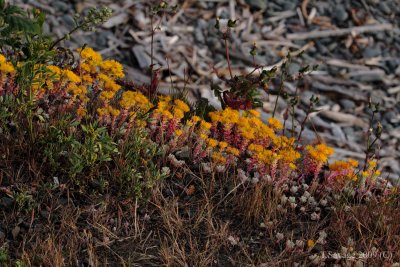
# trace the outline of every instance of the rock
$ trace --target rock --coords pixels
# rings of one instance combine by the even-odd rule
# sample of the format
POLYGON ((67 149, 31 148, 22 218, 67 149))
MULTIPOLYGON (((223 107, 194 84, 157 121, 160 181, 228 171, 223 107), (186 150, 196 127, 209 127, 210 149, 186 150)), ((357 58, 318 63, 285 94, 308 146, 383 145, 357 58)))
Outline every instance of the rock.
POLYGON ((62 12, 66 12, 72 9, 72 7, 66 3, 62 1, 53 1, 52 6, 53 4, 53 7, 62 12))
POLYGON ((295 62, 291 62, 289 65, 288 70, 289 75, 294 75, 298 73, 301 68, 301 65, 295 62))
POLYGON ((363 54, 363 57, 368 58, 376 57, 381 55, 382 51, 381 51, 380 47, 376 46, 374 47, 368 47, 365 49, 364 50, 362 54, 363 54))
POLYGON ((286 1, 284 4, 284 10, 295 10, 297 6, 297 3, 294 1, 286 1))
POLYGON ((266 9, 268 1, 262 0, 246 0, 246 3, 251 6, 249 7, 261 9, 266 9))
POLYGON ((136 45, 132 47, 132 50, 137 60, 138 64, 141 69, 144 69, 149 67, 151 63, 151 57, 146 54, 145 49, 142 45, 136 45))
POLYGON ((316 140, 317 138, 317 136, 315 132, 311 130, 310 130, 307 128, 305 128, 302 134, 301 138, 304 142, 309 143, 310 143, 316 140))
POLYGON ((400 64, 400 60, 398 59, 393 59, 386 61, 386 66, 389 68, 390 72, 393 72, 398 68, 400 64))
MULTIPOLYGON (((330 49, 328 50, 327 46, 323 44, 319 41, 314 42, 316 43, 316 47, 314 47, 318 50, 317 53, 322 54, 329 54, 329 50, 333 51, 332 50, 334 49, 330 49)), ((333 43, 335 43, 334 41, 333 43)))
POLYGON ((198 27, 196 27, 194 31, 194 37, 196 41, 196 42, 200 43, 204 43, 205 41, 205 40, 202 29, 198 27))
POLYGON ((102 48, 103 48, 107 47, 109 38, 109 36, 111 36, 114 34, 110 31, 101 31, 97 33, 96 32, 96 37, 95 39, 96 45, 102 48))
POLYGON ((375 40, 376 41, 388 41, 386 40, 388 36, 383 32, 378 32, 374 34, 375 40))
POLYGON ((342 107, 346 110, 353 110, 356 106, 355 102, 351 100, 347 99, 342 99, 339 101, 342 107))
POLYGON ((379 5, 379 9, 384 13, 387 15, 391 14, 392 12, 392 11, 387 2, 383 1, 380 1, 379 5))
POLYGON ((72 16, 68 14, 66 14, 61 17, 61 18, 63 22, 68 28, 72 28, 76 26, 75 23, 75 22, 72 16))
POLYGON ((385 119, 389 122, 391 122, 397 118, 397 115, 395 111, 387 111, 389 112, 385 112, 383 116, 384 120, 385 119))
POLYGON ((4 240, 6 236, 4 232, 0 231, 0 241, 3 241, 4 240))
POLYGON ((349 16, 348 13, 342 5, 338 5, 335 10, 333 15, 336 20, 340 22, 343 22, 347 20, 349 16))
POLYGON ((208 26, 208 22, 206 20, 202 19, 198 19, 196 22, 196 27, 202 29, 206 29, 208 26))

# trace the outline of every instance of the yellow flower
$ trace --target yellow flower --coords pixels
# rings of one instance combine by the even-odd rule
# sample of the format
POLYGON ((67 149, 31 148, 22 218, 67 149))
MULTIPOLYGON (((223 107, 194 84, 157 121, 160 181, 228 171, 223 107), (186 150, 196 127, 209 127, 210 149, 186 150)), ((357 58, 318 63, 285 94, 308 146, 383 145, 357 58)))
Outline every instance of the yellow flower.
POLYGON ((184 116, 184 112, 183 110, 174 108, 173 113, 174 114, 174 118, 178 119, 182 119, 184 116))
POLYGON ((289 167, 290 169, 295 170, 297 167, 295 164, 291 163, 290 162, 289 167))
POLYGON ((282 130, 283 128, 283 126, 280 121, 276 119, 271 117, 271 118, 268 119, 268 122, 270 126, 274 129, 282 130))
POLYGON ((200 127, 204 129, 210 129, 212 126, 212 124, 207 122, 203 120, 202 120, 200 124, 200 127))
POLYGON ((170 111, 165 110, 160 113, 167 119, 169 119, 169 120, 174 118, 174 117, 170 111))
POLYGON ((218 145, 221 149, 225 149, 228 145, 228 143, 223 141, 220 141, 218 145))
POLYGON ((248 110, 248 113, 254 117, 258 117, 257 118, 261 116, 260 112, 257 111, 252 109, 253 110, 248 110))
POLYGON ((358 161, 353 159, 349 159, 348 161, 351 166, 354 167, 358 167, 358 163, 359 165, 358 161))
POLYGON ((152 105, 146 96, 139 92, 127 91, 125 91, 122 95, 120 102, 119 102, 121 107, 128 110, 129 109, 133 108, 138 109, 143 112, 147 112, 151 107, 152 105))
POLYGON ((104 116, 109 115, 109 112, 107 107, 102 107, 104 108, 99 108, 98 107, 97 112, 100 117, 104 116))
POLYGON ((373 160, 369 160, 371 161, 368 161, 369 168, 375 168, 377 165, 377 161, 373 160))
POLYGON ((315 148, 311 146, 310 145, 306 146, 306 148, 310 157, 315 160, 319 162, 326 162, 329 156, 330 156, 334 153, 334 149, 330 147, 329 147, 325 144, 320 144, 315 147, 315 148))
POLYGON ((87 91, 86 87, 81 85, 82 86, 79 86, 74 83, 70 83, 68 86, 68 91, 69 91, 74 95, 84 95, 88 92, 87 91))
POLYGON ((120 114, 120 110, 116 109, 111 106, 108 106, 108 108, 109 114, 110 114, 115 117, 119 115, 120 114))
POLYGON ((104 72, 113 77, 119 78, 123 78, 125 76, 123 71, 123 67, 122 64, 114 60, 106 60, 99 63, 99 66, 104 72))
POLYGON ((189 112, 190 110, 189 106, 186 103, 179 99, 175 99, 177 100, 174 100, 174 103, 176 107, 184 112, 189 112))
POLYGON ((192 126, 197 123, 197 122, 201 120, 200 117, 196 116, 192 116, 191 119, 187 120, 186 125, 188 126, 192 126))
POLYGON ((264 149, 263 146, 256 144, 252 144, 254 143, 250 144, 248 147, 248 150, 256 152, 260 152, 264 149))
POLYGON ((168 95, 164 96, 160 95, 159 98, 160 102, 170 102, 171 100, 171 96, 168 95))
POLYGON ((114 97, 115 93, 113 92, 107 91, 103 91, 102 93, 101 91, 100 98, 102 100, 110 100, 114 97))
POLYGON ((97 70, 95 65, 90 64, 86 63, 82 63, 80 66, 80 69, 85 72, 90 73, 96 73, 96 69, 97 70))
POLYGON ((315 246, 315 241, 311 239, 310 238, 307 242, 308 249, 309 248, 311 248, 315 246))
POLYGON ((339 160, 335 161, 331 164, 329 166, 330 171, 336 171, 340 172, 341 171, 345 171, 346 174, 344 175, 340 175, 336 178, 339 179, 346 179, 353 180, 353 181, 357 180, 357 175, 354 174, 354 168, 358 166, 358 162, 356 160, 350 159, 347 161, 341 161, 339 160))
POLYGON ((213 148, 214 148, 218 145, 218 141, 212 138, 208 139, 208 145, 213 148))
POLYGON ((298 159, 301 157, 300 153, 292 149, 284 149, 286 150, 279 151, 279 155, 281 156, 281 160, 284 162, 289 163, 293 163, 298 159))
POLYGON ((181 129, 177 129, 176 131, 175 129, 175 135, 179 137, 180 136, 184 133, 183 132, 181 129))
POLYGON ((92 48, 88 47, 86 47, 83 49, 79 48, 77 51, 79 52, 82 59, 91 61, 97 64, 101 62, 102 60, 102 59, 101 55, 97 52, 95 52, 92 48))
POLYGON ((0 66, 0 72, 7 74, 11 74, 15 73, 15 70, 12 64, 7 62, 5 63, 1 63, 0 66))
POLYGON ((209 137, 205 134, 200 134, 199 137, 204 140, 207 140, 208 138, 209 137))
POLYGON ((230 146, 229 145, 226 149, 226 153, 227 152, 233 155, 238 156, 239 156, 240 152, 238 149, 230 146))
POLYGON ((217 163, 226 163, 226 159, 222 154, 218 152, 214 152, 211 157, 212 157, 213 161, 217 163))
POLYGON ((77 109, 77 115, 80 117, 84 117, 86 115, 87 111, 87 110, 81 107, 77 109))
POLYGON ((367 171, 363 171, 362 174, 363 177, 369 177, 370 175, 371 174, 367 171))
POLYGON ((66 77, 69 81, 76 83, 80 83, 81 81, 80 77, 73 72, 69 70, 63 70, 62 73, 62 75, 66 77))
POLYGON ((337 160, 338 161, 335 161, 329 165, 329 169, 332 171, 338 171, 350 169, 352 166, 349 162, 337 160))
POLYGON ((239 111, 231 109, 232 108, 227 108, 222 111, 210 112, 209 115, 211 119, 211 121, 215 123, 219 122, 223 124, 234 124, 238 122, 240 117, 240 115, 239 111))
POLYGON ((242 127, 241 132, 242 137, 248 140, 251 140, 255 138, 254 131, 252 129, 248 128, 243 128, 242 127))
POLYGON ((1 72, 5 74, 10 74, 15 73, 15 71, 14 67, 11 63, 7 62, 5 57, 4 56, 0 54, 0 72, 1 72))
POLYGON ((48 65, 50 66, 46 66, 46 67, 54 77, 55 79, 59 79, 60 75, 61 77, 61 72, 62 72, 60 68, 56 66, 52 65, 48 65))
POLYGON ((82 78, 83 81, 87 83, 93 83, 94 80, 91 75, 87 74, 84 74, 82 78))
POLYGON ((199 122, 201 119, 200 117, 194 115, 194 116, 191 117, 191 120, 195 123, 199 122))

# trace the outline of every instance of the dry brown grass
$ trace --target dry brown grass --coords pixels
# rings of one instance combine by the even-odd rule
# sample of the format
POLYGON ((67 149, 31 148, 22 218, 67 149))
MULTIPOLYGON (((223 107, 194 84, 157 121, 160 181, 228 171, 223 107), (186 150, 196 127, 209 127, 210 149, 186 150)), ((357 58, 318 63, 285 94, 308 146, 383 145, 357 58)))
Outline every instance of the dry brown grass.
MULTIPOLYGON (((340 252, 343 247, 361 252, 368 252, 374 249, 391 253, 391 258, 372 257, 362 261, 368 266, 381 266, 400 261, 400 206, 398 194, 390 198, 378 196, 361 203, 353 200, 330 202, 336 209, 323 211, 320 220, 310 220, 311 211, 299 212, 299 206, 295 209, 281 203, 282 194, 291 195, 290 191, 278 190, 267 184, 241 185, 237 179, 225 174, 216 174, 211 177, 201 173, 195 174, 189 169, 179 171, 174 177, 156 185, 148 202, 119 197, 111 192, 102 195, 96 194, 80 193, 78 188, 66 184, 56 189, 48 189, 43 182, 31 187, 22 185, 26 180, 21 173, 26 169, 18 171, 9 166, 2 167, 3 177, 14 170, 13 188, 32 196, 34 205, 19 209, 16 203, 1 212, 1 224, 8 236, 0 245, 7 250, 12 261, 7 265, 12 267, 16 259, 20 259, 28 266, 212 266, 298 266, 317 266, 322 263, 313 263, 309 256, 332 252, 340 252), (317 240, 321 230, 327 233, 326 243, 307 248, 307 240, 317 240), (304 241, 303 247, 287 248, 287 241, 304 241), (195 188, 193 193, 186 190, 191 185, 195 188), (12 237, 13 229, 21 229, 12 237), (349 246, 349 239, 353 240, 353 244, 349 246), (282 240, 276 237, 282 233, 282 240)), ((330 258, 325 260, 326 265, 351 263, 330 258)), ((291 194, 299 199, 301 193, 291 194)))

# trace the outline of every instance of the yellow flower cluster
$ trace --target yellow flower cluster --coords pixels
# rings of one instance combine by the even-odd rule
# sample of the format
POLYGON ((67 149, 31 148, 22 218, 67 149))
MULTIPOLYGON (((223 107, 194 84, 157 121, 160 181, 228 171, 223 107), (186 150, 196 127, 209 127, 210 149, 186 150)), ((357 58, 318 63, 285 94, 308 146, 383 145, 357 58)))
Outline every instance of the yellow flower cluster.
POLYGON ((354 169, 359 166, 358 165, 358 161, 357 161, 353 159, 349 159, 348 161, 344 161, 338 160, 329 165, 329 170, 332 171, 340 172, 344 172, 346 174, 340 175, 336 179, 341 180, 346 179, 355 181, 357 180, 357 176, 354 169))
POLYGON ((262 139, 267 139, 273 142, 277 138, 275 134, 273 129, 262 122, 260 118, 260 113, 254 110, 245 111, 242 116, 238 110, 234 110, 230 108, 226 108, 226 109, 209 113, 212 123, 216 124, 220 123, 222 125, 226 128, 231 128, 235 126, 238 130, 243 138, 247 140, 262 139))
POLYGON ((49 74, 49 78, 52 78, 54 82, 55 81, 58 81, 60 79, 61 75, 61 69, 59 67, 52 65, 48 65, 50 66, 46 66, 47 71, 48 69, 49 74))
POLYGON ((377 165, 377 161, 375 160, 369 160, 368 163, 366 170, 362 172, 362 177, 367 178, 368 178, 374 175, 377 176, 378 176, 382 173, 380 171, 376 169, 377 165))
POLYGON ((190 127, 196 125, 197 123, 197 122, 201 121, 201 118, 195 115, 190 118, 192 119, 187 120, 186 125, 190 127))
POLYGON ((227 160, 226 159, 224 155, 222 153, 218 152, 214 152, 211 157, 213 161, 214 162, 218 164, 225 164, 227 160))
POLYGON ((178 137, 182 136, 184 132, 182 131, 184 130, 178 129, 176 130, 175 131, 175 135, 178 137))
POLYGON ((313 147, 310 145, 306 146, 307 151, 309 156, 314 160, 322 163, 326 162, 330 156, 334 153, 334 149, 330 147, 325 144, 318 144, 317 146, 313 147))
POLYGON ((101 63, 102 59, 101 55, 89 47, 84 47, 86 48, 79 48, 78 50, 79 54, 80 52, 81 64, 86 63, 90 64, 95 66, 101 63))
POLYGON ((208 138, 207 142, 209 147, 216 148, 219 142, 218 141, 218 140, 212 138, 208 138))
POLYGON ((120 90, 121 86, 116 83, 112 78, 102 73, 100 73, 97 77, 98 82, 99 80, 99 85, 102 90, 100 97, 104 102, 106 105, 112 99, 113 99, 116 93, 116 92, 120 90))
POLYGON ((139 92, 129 91, 125 91, 122 95, 120 102, 119 101, 120 105, 123 109, 130 110, 139 111, 143 113, 147 112, 152 106, 152 104, 148 99, 148 98, 141 93, 139 92))
POLYGON ((291 164, 290 163, 294 164, 301 156, 300 153, 294 150, 295 149, 284 149, 279 151, 278 153, 282 162, 291 164))
POLYGON ((268 119, 268 123, 273 129, 282 130, 283 128, 283 126, 281 122, 275 118, 272 118, 272 117, 268 119))
POLYGON ((231 109, 229 107, 221 111, 210 112, 209 115, 213 123, 217 123, 219 122, 223 125, 229 124, 233 124, 238 123, 240 116, 240 115, 239 111, 231 109))
POLYGON ((114 60, 105 60, 99 63, 99 65, 101 71, 110 77, 117 78, 122 78, 126 75, 124 73, 122 64, 114 60))
POLYGON ((6 59, 1 53, 0 56, 0 72, 3 74, 11 74, 15 73, 15 70, 13 66, 9 61, 8 63, 6 59))
POLYGON ((97 112, 100 117, 107 116, 117 117, 120 113, 120 110, 117 109, 112 107, 112 106, 109 105, 102 108, 98 108, 97 111, 97 112))
POLYGON ((270 165, 276 160, 278 160, 282 157, 275 152, 269 149, 264 148, 262 145, 254 144, 250 144, 248 147, 248 151, 250 151, 253 155, 259 162, 264 164, 266 165, 270 165))
MULTIPOLYGON (((225 110, 212 112, 209 114, 211 119, 212 123, 216 125, 221 124, 225 129, 236 130, 244 140, 244 144, 249 144, 247 149, 255 159, 264 165, 270 165, 279 161, 292 169, 296 169, 296 161, 302 156, 294 148, 295 138, 289 138, 285 136, 276 136, 275 131, 283 129, 283 125, 278 119, 270 118, 267 125, 261 121, 259 111, 251 110, 241 112, 227 107, 225 110), (275 146, 271 149, 267 149, 266 147, 271 144, 275 146)), ((234 152, 239 155, 239 150, 234 152)))
POLYGON ((190 107, 184 102, 182 100, 176 99, 172 102, 172 98, 169 96, 160 96, 156 111, 155 109, 155 112, 163 116, 164 118, 169 119, 173 119, 180 120, 184 117, 185 113, 189 112, 190 111, 190 107))
POLYGON ((81 78, 73 72, 69 70, 62 70, 61 74, 62 76, 63 77, 64 77, 69 81, 73 83, 77 83, 76 84, 81 82, 81 78))
POLYGON ((238 157, 240 154, 240 152, 237 148, 229 146, 225 149, 226 151, 226 152, 233 155, 238 157))

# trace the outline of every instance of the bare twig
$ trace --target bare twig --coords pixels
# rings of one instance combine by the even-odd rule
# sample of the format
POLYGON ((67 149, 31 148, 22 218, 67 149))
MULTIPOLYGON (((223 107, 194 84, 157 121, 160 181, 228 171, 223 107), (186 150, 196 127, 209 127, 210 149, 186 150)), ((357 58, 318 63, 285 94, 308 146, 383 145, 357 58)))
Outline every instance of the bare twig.
POLYGON ((322 38, 334 36, 339 36, 346 35, 354 33, 354 34, 358 34, 366 32, 372 32, 389 30, 393 30, 393 28, 394 28, 392 24, 379 24, 375 25, 371 25, 354 27, 348 28, 331 30, 319 31, 315 31, 303 33, 297 33, 287 34, 286 38, 289 40, 302 40, 309 39, 322 38))

